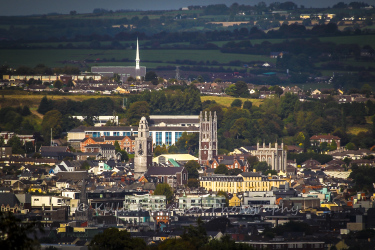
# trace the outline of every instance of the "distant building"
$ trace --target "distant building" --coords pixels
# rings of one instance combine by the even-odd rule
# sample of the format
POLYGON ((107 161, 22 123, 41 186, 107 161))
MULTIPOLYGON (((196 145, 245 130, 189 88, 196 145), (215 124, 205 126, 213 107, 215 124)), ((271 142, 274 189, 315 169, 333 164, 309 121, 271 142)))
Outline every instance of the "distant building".
POLYGON ((166 208, 166 196, 164 195, 154 195, 147 194, 143 195, 125 195, 125 199, 123 205, 124 209, 130 211, 135 211, 139 210, 148 211, 162 210, 166 208))
POLYGON ((320 144, 324 142, 328 142, 326 143, 330 144, 334 141, 336 142, 337 146, 337 148, 340 148, 340 143, 341 139, 339 137, 329 134, 327 135, 315 135, 310 138, 310 141, 316 141, 320 144))
POLYGON ((137 138, 136 136, 135 139, 135 145, 134 168, 134 174, 136 179, 142 176, 152 165, 152 152, 153 150, 152 139, 150 136, 148 123, 145 117, 142 117, 139 123, 138 132, 137 138))
POLYGON ((146 67, 142 66, 139 65, 140 60, 139 55, 139 46, 138 39, 137 39, 136 60, 136 66, 95 66, 91 67, 91 71, 92 73, 96 73, 106 77, 113 77, 115 73, 116 74, 120 75, 120 80, 124 82, 127 81, 127 77, 132 77, 136 79, 140 79, 145 77, 146 73, 146 67))
POLYGON ((205 113, 201 112, 200 115, 200 122, 199 145, 199 163, 207 165, 208 162, 212 160, 216 157, 218 150, 217 127, 217 119, 216 112, 212 113, 212 112, 205 113))

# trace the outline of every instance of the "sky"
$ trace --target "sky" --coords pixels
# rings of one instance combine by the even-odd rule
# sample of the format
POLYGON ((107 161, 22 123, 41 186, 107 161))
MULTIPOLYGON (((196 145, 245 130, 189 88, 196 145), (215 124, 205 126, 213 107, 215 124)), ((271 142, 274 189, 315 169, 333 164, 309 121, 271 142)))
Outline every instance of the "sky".
MULTIPOLYGON (((206 5, 224 3, 228 6, 236 2, 239 4, 254 5, 262 1, 260 0, 188 0, 135 0, 137 1, 131 0, 0 0, 0 16, 27 15, 55 13, 67 14, 74 9, 78 13, 91 13, 96 8, 101 8, 109 10, 116 10, 120 9, 133 10, 166 10, 177 9, 193 5, 206 5)), ((314 7, 330 7, 339 2, 349 3, 356 0, 294 0, 288 0, 297 4, 298 6, 303 5, 307 8, 314 7)), ((283 0, 262 0, 268 4, 275 2, 286 2, 283 0)), ((375 0, 357 0, 359 2, 365 2, 371 4, 375 4, 375 0)))

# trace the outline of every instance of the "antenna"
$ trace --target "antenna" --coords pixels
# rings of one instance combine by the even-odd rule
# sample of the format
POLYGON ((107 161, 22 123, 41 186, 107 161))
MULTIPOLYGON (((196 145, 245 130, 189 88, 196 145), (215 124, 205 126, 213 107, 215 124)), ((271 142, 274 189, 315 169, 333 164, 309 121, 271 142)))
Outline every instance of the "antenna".
POLYGON ((52 135, 53 137, 52 130, 52 126, 51 129, 51 139, 50 146, 52 146, 53 142, 52 135))

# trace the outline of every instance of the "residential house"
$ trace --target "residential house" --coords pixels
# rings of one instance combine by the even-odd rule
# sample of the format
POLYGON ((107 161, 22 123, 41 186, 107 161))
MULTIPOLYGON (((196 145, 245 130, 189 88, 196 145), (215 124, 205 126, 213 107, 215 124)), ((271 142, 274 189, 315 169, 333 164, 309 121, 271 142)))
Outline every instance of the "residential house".
POLYGON ((65 146, 42 146, 39 151, 41 154, 43 158, 47 158, 59 160, 63 160, 64 158, 69 157, 73 159, 76 159, 76 156, 72 153, 70 151, 69 147, 65 146))
POLYGON ((110 144, 92 144, 85 146, 85 152, 97 153, 96 159, 106 159, 108 160, 113 159, 117 159, 116 157, 115 146, 114 146, 110 144))
POLYGON ((334 141, 336 142, 337 146, 337 148, 340 148, 341 146, 340 142, 341 140, 338 136, 334 136, 334 135, 329 134, 327 135, 315 135, 310 138, 310 142, 311 140, 313 144, 314 140, 315 141, 319 143, 319 145, 324 142, 328 143, 326 144, 330 144, 334 141))

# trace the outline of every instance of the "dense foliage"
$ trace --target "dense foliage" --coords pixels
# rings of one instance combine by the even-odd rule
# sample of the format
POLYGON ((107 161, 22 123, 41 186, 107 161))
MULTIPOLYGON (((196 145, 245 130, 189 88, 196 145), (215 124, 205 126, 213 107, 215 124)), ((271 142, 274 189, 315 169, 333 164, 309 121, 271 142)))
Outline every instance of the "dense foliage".
POLYGON ((146 249, 147 246, 143 239, 137 238, 132 238, 129 232, 125 230, 121 231, 116 228, 108 228, 103 231, 103 233, 98 234, 94 236, 90 243, 90 249, 94 250, 101 249, 111 249, 115 250, 134 249, 146 249))

